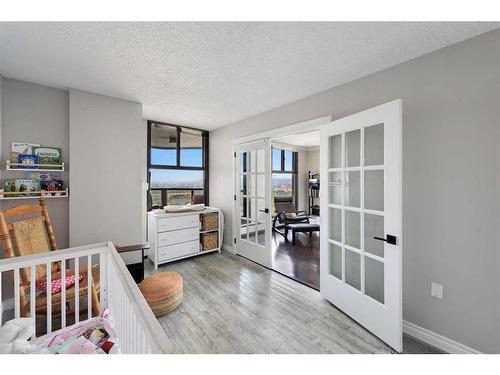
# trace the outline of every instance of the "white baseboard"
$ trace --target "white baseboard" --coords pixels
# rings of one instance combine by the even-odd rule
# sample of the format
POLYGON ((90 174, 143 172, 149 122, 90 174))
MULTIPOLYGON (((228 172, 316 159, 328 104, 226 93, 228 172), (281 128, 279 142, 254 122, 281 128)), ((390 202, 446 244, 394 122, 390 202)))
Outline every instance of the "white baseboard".
POLYGON ((229 252, 233 254, 236 254, 235 248, 230 245, 223 243, 222 249, 225 251, 229 252))
POLYGON ((481 354, 481 352, 458 342, 438 334, 434 332, 407 321, 403 321, 403 331, 410 336, 414 337, 426 343, 444 351, 451 354, 481 354))

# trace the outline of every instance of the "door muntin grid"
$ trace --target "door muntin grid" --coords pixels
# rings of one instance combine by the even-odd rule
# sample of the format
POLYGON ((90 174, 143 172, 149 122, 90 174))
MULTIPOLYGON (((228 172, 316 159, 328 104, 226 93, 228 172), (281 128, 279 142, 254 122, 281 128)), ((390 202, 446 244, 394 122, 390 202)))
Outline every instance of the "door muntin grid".
POLYGON ((383 242, 374 240, 373 236, 385 237, 384 226, 384 124, 382 123, 336 134, 329 137, 328 174, 328 200, 329 222, 328 230, 329 252, 329 274, 380 304, 384 304, 386 290, 384 248, 383 242))
POLYGON ((265 224, 265 213, 261 212, 265 207, 265 150, 260 149, 238 152, 238 159, 240 164, 239 179, 239 199, 238 203, 240 208, 240 240, 246 242, 262 247, 266 247, 265 224))

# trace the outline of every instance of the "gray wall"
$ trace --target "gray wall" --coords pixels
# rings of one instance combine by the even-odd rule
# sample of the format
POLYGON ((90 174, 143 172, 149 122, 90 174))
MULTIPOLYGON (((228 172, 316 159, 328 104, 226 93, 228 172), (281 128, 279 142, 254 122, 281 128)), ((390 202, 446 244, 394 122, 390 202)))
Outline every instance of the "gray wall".
MULTIPOLYGON (((69 134, 68 91, 57 89, 21 81, 3 78, 2 90, 2 102, 1 161, 2 178, 24 178, 24 172, 5 171, 5 160, 10 159, 11 141, 38 143, 44 145, 62 148, 66 169, 70 168, 69 153, 69 134)), ((53 224, 58 247, 62 249, 69 247, 69 205, 67 197, 58 199, 47 199, 47 205, 53 224)), ((37 200, 18 200, 8 201, 2 200, 0 204, 1 209, 5 209, 25 203, 34 204, 37 200)), ((63 180, 68 187, 68 174, 66 170, 62 175, 63 180)))
POLYGON ((71 89, 70 94, 70 157, 72 164, 70 175, 71 181, 70 206, 70 245, 75 246, 105 241, 125 244, 139 243, 143 240, 144 198, 141 183, 144 179, 146 150, 146 129, 143 125, 141 104, 71 89))
POLYGON ((500 31, 497 30, 416 59, 211 132, 210 137, 210 204, 222 208, 226 215, 226 234, 224 240, 230 247, 232 236, 232 194, 231 153, 232 139, 330 114, 337 119, 398 98, 403 98, 403 231, 404 319, 408 321, 484 352, 500 352, 499 303, 500 267, 497 234, 500 222, 499 212, 499 172, 500 64, 500 31), (444 284, 444 300, 438 300, 430 296, 431 280, 444 284))

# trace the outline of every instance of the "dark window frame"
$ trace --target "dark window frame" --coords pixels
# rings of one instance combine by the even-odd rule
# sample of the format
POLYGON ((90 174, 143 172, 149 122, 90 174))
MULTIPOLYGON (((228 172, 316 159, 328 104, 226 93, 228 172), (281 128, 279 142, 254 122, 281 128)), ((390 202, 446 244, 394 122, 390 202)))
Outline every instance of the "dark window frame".
MULTIPOLYGON (((272 150, 276 149, 281 151, 281 156, 280 154, 281 162, 280 161, 281 168, 278 170, 271 169, 271 179, 273 174, 292 174, 292 188, 293 202, 296 208, 297 207, 298 199, 298 185, 297 181, 298 177, 298 151, 289 150, 283 149, 279 147, 272 147, 272 150), (292 170, 285 170, 285 151, 292 151, 292 170)), ((275 165, 274 164, 273 160, 271 160, 271 166, 275 165)), ((271 150, 271 156, 273 153, 271 150)))
MULTIPOLYGON (((191 201, 195 192, 195 191, 204 190, 204 204, 208 206, 209 202, 209 132, 205 130, 152 120, 147 120, 147 179, 149 190, 148 189, 147 203, 148 211, 152 210, 152 201, 150 193, 151 190, 157 191, 160 190, 162 197, 162 203, 167 203, 167 191, 178 191, 180 190, 191 191, 191 201), (176 147, 176 165, 160 165, 151 163, 151 127, 154 125, 161 125, 176 128, 177 134, 176 147), (150 169, 179 170, 199 170, 203 171, 204 179, 203 184, 203 188, 195 188, 189 187, 183 188, 179 187, 173 188, 151 188, 150 184, 151 176, 150 169), (182 129, 188 129, 201 132, 202 142, 202 167, 188 166, 182 166, 180 157, 181 151, 181 137, 182 129)), ((161 147, 155 147, 153 148, 162 149, 161 147)), ((165 147, 164 149, 173 149, 165 147)))

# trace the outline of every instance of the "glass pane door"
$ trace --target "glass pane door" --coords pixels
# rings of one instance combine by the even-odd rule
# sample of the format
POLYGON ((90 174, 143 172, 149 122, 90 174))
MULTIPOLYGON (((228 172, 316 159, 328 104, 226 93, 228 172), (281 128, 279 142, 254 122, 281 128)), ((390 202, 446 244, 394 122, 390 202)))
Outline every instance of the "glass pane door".
POLYGON ((321 219, 321 255, 320 292, 324 297, 397 350, 402 351, 402 260, 400 239, 402 231, 402 177, 401 137, 402 131, 401 101, 397 100, 335 121, 321 127, 321 174, 328 179, 322 188, 327 190, 321 193, 321 219))
POLYGON ((236 182, 238 186, 236 197, 236 206, 239 219, 236 225, 236 229, 239 233, 236 238, 236 249, 238 253, 270 268, 270 232, 269 228, 270 218, 270 147, 267 141, 253 143, 239 146, 236 151, 237 165, 237 175, 236 182))
POLYGON ((331 244, 329 257, 330 271, 331 275, 346 283, 356 290, 384 305, 384 242, 374 239, 374 237, 384 238, 384 124, 378 124, 330 136, 328 179, 328 206, 330 214, 330 228, 328 240, 331 244))

